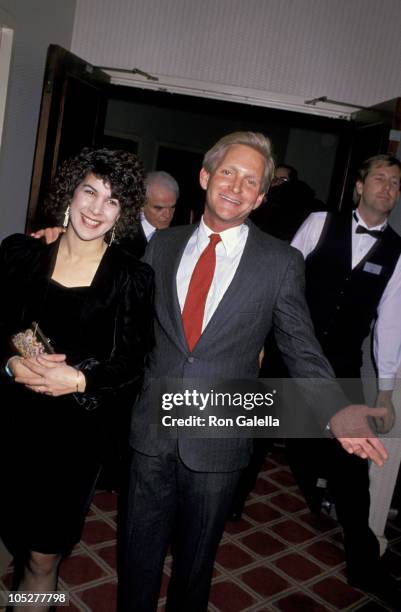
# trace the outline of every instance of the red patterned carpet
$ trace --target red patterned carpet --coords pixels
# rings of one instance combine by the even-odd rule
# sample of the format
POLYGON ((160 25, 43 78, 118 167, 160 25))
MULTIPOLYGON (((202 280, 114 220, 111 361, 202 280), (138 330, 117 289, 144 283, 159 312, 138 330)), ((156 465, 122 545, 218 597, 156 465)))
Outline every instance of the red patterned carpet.
MULTIPOLYGON (((284 612, 358 610, 377 612, 390 609, 376 600, 347 586, 344 576, 344 556, 341 541, 341 533, 336 522, 325 515, 315 517, 309 513, 280 451, 276 449, 266 462, 255 489, 247 503, 243 519, 237 523, 228 523, 217 557, 209 608, 210 612, 280 611, 284 612)), ((86 524, 81 543, 75 548, 71 557, 64 562, 61 569, 60 590, 69 591, 71 606, 57 609, 102 612, 112 612, 115 608, 116 589, 115 556, 116 514, 116 496, 112 493, 98 491, 95 497, 86 524)), ((391 545, 386 555, 390 570, 394 577, 401 578, 401 525, 388 523, 387 536, 391 545)), ((163 610, 171 560, 167 558, 159 608, 163 610)), ((11 567, 0 583, 0 590, 10 585, 11 567)))

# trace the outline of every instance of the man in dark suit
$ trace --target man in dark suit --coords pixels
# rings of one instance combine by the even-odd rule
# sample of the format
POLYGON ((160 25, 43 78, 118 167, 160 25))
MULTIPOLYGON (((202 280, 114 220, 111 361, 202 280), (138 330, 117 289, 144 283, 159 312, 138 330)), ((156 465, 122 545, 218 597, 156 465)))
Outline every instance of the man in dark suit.
POLYGON ((157 230, 166 229, 170 225, 174 215, 177 200, 179 196, 179 186, 175 179, 169 174, 163 171, 155 171, 147 174, 145 182, 146 190, 144 206, 140 215, 140 221, 137 234, 130 242, 129 248, 133 251, 138 258, 142 257, 146 248, 147 244, 157 230))
MULTIPOLYGON (((122 611, 149 612, 156 610, 165 555, 172 537, 173 564, 166 609, 171 612, 206 611, 214 560, 232 498, 241 470, 249 460, 251 445, 247 439, 196 439, 179 436, 176 440, 155 438, 152 434, 152 380, 167 377, 178 379, 211 377, 229 379, 257 378, 259 368, 259 354, 268 331, 274 326, 280 350, 292 375, 299 377, 332 378, 333 373, 315 338, 303 294, 304 277, 302 256, 289 246, 259 231, 246 217, 259 206, 269 185, 274 169, 269 139, 260 134, 241 132, 223 137, 205 156, 200 176, 201 187, 206 191, 205 212, 198 226, 177 227, 158 233, 148 246, 144 259, 154 268, 156 287, 155 347, 151 354, 142 393, 133 409, 131 438, 132 456, 124 563, 120 577, 121 593, 120 605, 122 611), (208 286, 199 282, 199 272, 207 256, 210 275, 208 286), (202 317, 198 332, 190 324, 198 325, 200 301, 202 317), (200 295, 194 300, 194 286, 200 295), (188 313, 191 303, 196 313, 188 313)), ((374 411, 362 406, 349 406, 334 414, 323 405, 315 412, 323 430, 327 423, 346 449, 364 458, 370 456, 381 465, 386 454, 380 442, 372 437, 365 418, 374 411), (342 425, 344 416, 349 416, 356 428, 346 432, 342 425)))

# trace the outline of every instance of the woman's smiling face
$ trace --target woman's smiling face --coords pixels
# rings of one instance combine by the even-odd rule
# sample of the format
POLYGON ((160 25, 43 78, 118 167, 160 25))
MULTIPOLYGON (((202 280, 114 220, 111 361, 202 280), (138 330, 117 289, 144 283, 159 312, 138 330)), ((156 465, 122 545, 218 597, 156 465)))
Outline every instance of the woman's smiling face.
POLYGON ((80 239, 85 240, 91 240, 102 238, 114 225, 118 219, 120 212, 120 205, 117 199, 112 197, 111 188, 110 183, 104 183, 102 179, 97 178, 94 174, 89 173, 77 187, 74 192, 70 205, 70 225, 80 239))

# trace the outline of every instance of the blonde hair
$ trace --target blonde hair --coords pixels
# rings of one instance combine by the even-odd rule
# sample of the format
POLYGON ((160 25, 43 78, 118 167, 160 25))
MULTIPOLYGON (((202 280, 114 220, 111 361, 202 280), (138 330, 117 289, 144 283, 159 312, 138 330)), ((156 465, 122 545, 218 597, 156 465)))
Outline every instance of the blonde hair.
MULTIPOLYGON (((376 167, 381 166, 388 166, 390 167, 395 166, 399 168, 401 174, 401 163, 399 159, 394 156, 390 154, 379 154, 369 158, 363 162, 357 171, 356 182, 364 183, 370 171, 376 167)), ((353 201, 356 206, 358 206, 360 198, 355 185, 353 192, 353 201)))
POLYGON ((260 192, 262 193, 267 191, 274 174, 275 165, 272 153, 272 148, 270 139, 261 133, 255 132, 246 131, 242 132, 233 132, 223 137, 210 149, 206 153, 204 157, 202 166, 207 172, 212 173, 217 167, 229 146, 239 144, 249 146, 261 154, 264 159, 265 167, 260 192))

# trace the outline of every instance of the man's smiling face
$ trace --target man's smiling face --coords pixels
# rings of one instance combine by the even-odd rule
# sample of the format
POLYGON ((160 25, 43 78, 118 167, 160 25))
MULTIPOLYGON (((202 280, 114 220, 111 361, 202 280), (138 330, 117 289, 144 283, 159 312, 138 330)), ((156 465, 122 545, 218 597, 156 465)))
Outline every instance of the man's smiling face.
POLYGON ((209 173, 203 167, 200 174, 200 184, 206 191, 206 203, 204 215, 204 221, 214 232, 220 232, 243 223, 250 213, 261 204, 265 193, 260 193, 264 172, 265 163, 263 155, 248 145, 234 144, 229 146, 213 171, 209 173))

